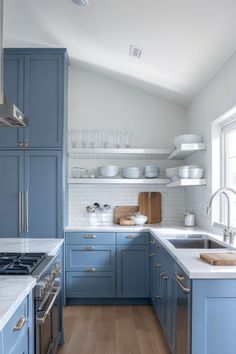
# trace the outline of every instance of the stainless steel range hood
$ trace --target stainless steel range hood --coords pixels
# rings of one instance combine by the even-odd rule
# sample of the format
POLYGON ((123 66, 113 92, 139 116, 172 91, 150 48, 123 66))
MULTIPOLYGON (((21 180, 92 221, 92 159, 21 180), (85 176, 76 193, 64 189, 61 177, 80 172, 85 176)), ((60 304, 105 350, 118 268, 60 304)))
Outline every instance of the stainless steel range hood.
POLYGON ((7 98, 4 97, 3 92, 3 48, 2 50, 3 44, 3 0, 0 0, 0 55, 0 127, 25 127, 29 124, 27 119, 21 111, 17 108, 15 104, 10 102, 7 98))

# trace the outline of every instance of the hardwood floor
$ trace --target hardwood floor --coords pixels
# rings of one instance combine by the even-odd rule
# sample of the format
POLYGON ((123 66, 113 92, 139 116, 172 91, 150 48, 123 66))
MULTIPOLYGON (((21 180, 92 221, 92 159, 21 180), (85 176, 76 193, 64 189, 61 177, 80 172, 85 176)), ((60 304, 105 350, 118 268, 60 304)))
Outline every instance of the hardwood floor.
POLYGON ((58 354, 170 354, 167 344, 155 314, 151 306, 66 306, 64 309, 64 321, 65 343, 58 351, 58 354))

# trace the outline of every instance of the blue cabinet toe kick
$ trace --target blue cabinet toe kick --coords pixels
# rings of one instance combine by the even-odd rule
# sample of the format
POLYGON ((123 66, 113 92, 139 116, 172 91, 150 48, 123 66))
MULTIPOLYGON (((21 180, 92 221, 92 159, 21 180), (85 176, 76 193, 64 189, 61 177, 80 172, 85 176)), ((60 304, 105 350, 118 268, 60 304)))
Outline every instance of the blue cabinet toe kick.
POLYGON ((67 298, 66 304, 69 305, 151 305, 151 299, 149 298, 67 298))

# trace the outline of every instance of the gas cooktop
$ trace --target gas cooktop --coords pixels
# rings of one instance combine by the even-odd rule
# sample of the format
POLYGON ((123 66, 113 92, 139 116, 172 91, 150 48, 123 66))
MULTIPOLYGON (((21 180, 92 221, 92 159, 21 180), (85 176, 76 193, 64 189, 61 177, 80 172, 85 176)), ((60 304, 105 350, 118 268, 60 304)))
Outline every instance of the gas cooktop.
POLYGON ((31 274, 34 270, 39 264, 46 256, 46 253, 0 253, 0 275, 24 275, 31 274))

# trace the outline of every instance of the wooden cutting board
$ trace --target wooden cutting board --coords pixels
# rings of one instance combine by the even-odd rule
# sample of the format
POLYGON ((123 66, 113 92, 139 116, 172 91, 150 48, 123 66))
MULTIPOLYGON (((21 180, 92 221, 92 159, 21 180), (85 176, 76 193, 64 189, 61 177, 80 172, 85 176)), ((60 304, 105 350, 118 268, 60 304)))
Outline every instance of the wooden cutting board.
POLYGON ((121 218, 126 218, 129 214, 133 214, 139 211, 139 207, 137 206, 116 206, 114 210, 114 222, 118 225, 121 218))
POLYGON ((206 262, 212 265, 225 266, 231 266, 236 265, 236 252, 226 252, 224 253, 202 253, 200 254, 200 258, 204 260, 206 262))
POLYGON ((148 223, 160 223, 162 220, 161 199, 161 193, 157 192, 143 192, 139 193, 139 210, 140 214, 145 215, 148 217, 148 223))

